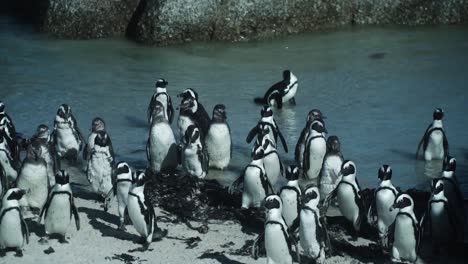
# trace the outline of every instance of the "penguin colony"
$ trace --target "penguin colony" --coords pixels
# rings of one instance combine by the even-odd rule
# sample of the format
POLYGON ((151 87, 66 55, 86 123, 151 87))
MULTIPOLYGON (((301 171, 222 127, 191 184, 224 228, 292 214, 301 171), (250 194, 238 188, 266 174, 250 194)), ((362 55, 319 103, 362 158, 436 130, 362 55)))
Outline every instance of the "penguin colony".
MULTIPOLYGON (((441 108, 434 109, 433 118, 418 146, 416 156, 422 155, 425 160, 443 160, 443 171, 440 178, 430 181, 431 195, 425 215, 418 219, 415 215, 413 198, 392 184, 392 169, 388 164, 380 167, 377 174, 380 181, 370 201, 365 201, 358 179, 358 167, 353 161, 343 159, 339 137, 328 135, 322 111, 315 109, 310 111, 294 151, 295 163, 285 168, 280 158, 277 145, 279 139, 286 153, 288 146, 274 118, 273 107, 280 109, 287 103, 294 105, 298 84, 297 76, 285 69, 282 81, 273 85, 262 98, 255 98, 254 102, 262 105, 260 120, 247 135, 247 144, 255 138, 250 162, 229 188, 229 192, 242 191, 242 209, 264 208, 266 214, 264 230, 252 246, 252 256, 257 259, 262 243, 265 247, 267 263, 290 263, 300 260, 300 254, 322 264, 331 250, 326 224, 326 211, 333 201, 352 229, 351 236, 356 240, 367 222, 377 230, 381 250, 394 262, 413 263, 417 261, 419 246, 426 228, 436 252, 452 242, 462 242, 465 219, 462 194, 455 174, 456 160, 449 155, 449 145, 442 123, 444 112, 441 108), (282 176, 288 182, 277 188, 282 176)), ((103 119, 98 117, 91 121, 91 132, 86 142, 68 104, 59 106, 51 131, 44 123, 38 126, 36 134, 27 140, 17 132, 11 118, 6 113, 5 104, 0 101, 0 195, 2 199, 0 214, 0 252, 3 257, 8 250, 16 251, 16 256, 22 256, 22 251, 29 238, 28 227, 22 215, 28 208, 44 226, 46 236, 41 239, 44 244, 52 236, 58 237, 60 242, 66 242, 65 235, 73 219, 77 230, 80 230, 80 219, 70 184, 70 174, 62 169, 61 162, 77 163, 80 151, 86 164, 85 170, 90 186, 104 204, 105 211, 113 197, 117 197, 120 230, 126 230, 126 225, 132 224, 141 237, 142 251, 147 250, 154 239, 163 237, 168 231, 158 228, 155 211, 143 192, 149 173, 171 173, 180 165, 187 174, 202 179, 206 177, 209 169, 223 170, 228 167, 232 156, 232 144, 230 128, 227 122, 227 108, 221 104, 216 105, 210 118, 194 89, 188 88, 178 95, 181 99, 176 133, 170 128, 175 114, 171 98, 167 91, 168 81, 159 79, 147 110, 149 127, 146 149, 148 164, 146 171, 133 171, 130 165, 124 161, 116 162, 112 144, 103 119), (26 152, 24 160, 19 160, 22 149, 26 152)))

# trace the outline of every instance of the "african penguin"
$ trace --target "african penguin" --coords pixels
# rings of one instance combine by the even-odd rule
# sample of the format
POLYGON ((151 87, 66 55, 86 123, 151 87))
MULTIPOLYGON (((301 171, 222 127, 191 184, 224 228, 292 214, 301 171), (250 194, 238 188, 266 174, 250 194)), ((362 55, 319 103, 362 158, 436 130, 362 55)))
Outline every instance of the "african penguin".
POLYGON ((341 168, 343 161, 343 156, 341 152, 341 145, 338 136, 330 136, 327 140, 326 144, 327 150, 324 158, 322 167, 320 175, 319 188, 320 192, 320 196, 322 200, 326 198, 335 188, 337 184, 341 181, 340 174, 341 168))
POLYGON ((8 114, 6 113, 6 109, 5 105, 1 100, 0 102, 0 137, 4 137, 5 138, 10 149, 11 154, 13 159, 17 161, 19 161, 20 157, 20 152, 18 144, 16 138, 17 140, 17 133, 14 125, 12 120, 8 114))
POLYGON ((60 158, 65 158, 76 163, 79 151, 81 151, 83 144, 83 136, 78 128, 77 123, 72 113, 71 107, 66 104, 62 104, 59 108, 56 115, 54 122, 53 140, 56 151, 56 155, 60 158))
MULTIPOLYGON (((70 179, 68 173, 63 170, 59 170, 54 178, 56 183, 51 190, 46 204, 42 209, 39 217, 39 221, 42 221, 42 217, 44 220, 44 224, 46 236, 59 235, 59 239, 60 243, 66 243, 65 235, 70 224, 72 215, 75 219, 76 230, 80 230, 80 221, 78 211, 74 203, 74 199, 71 187, 70 186, 70 179)), ((42 241, 45 242, 46 238, 42 241)))
POLYGON ((288 152, 287 144, 275 121, 271 107, 264 106, 261 111, 261 118, 255 127, 251 129, 246 139, 246 142, 249 143, 253 140, 254 137, 260 135, 263 128, 268 127, 269 128, 270 138, 274 140, 274 145, 277 146, 278 137, 280 138, 281 142, 286 153, 288 152))
POLYGON ((449 146, 447 138, 445 132, 443 128, 442 120, 444 116, 444 111, 440 108, 436 108, 433 114, 433 121, 428 127, 425 132, 423 137, 420 142, 416 154, 416 158, 418 157, 419 151, 422 145, 424 158, 426 161, 433 160, 442 160, 449 155, 449 146))
MULTIPOLYGON (((191 88, 185 90, 177 96, 182 98, 180 106, 180 110, 178 122, 179 134, 182 142, 185 136, 185 131, 189 126, 194 124, 198 126, 200 130, 202 139, 206 136, 210 122, 209 116, 202 104, 198 100, 198 94, 191 88)), ((204 145, 204 140, 201 141, 204 145)))
POLYGON ((217 104, 213 109, 213 113, 208 132, 205 138, 205 145, 208 153, 209 159, 209 167, 210 167, 222 170, 228 166, 230 161, 232 157, 232 142, 230 128, 227 122, 226 109, 225 105, 221 104, 217 104))
POLYGON ((303 163, 303 154, 305 150, 306 146, 306 141, 310 131, 310 127, 313 121, 317 120, 321 121, 325 128, 324 118, 325 120, 326 118, 319 109, 312 109, 308 114, 305 127, 302 130, 299 138, 295 148, 295 160, 297 164, 301 167, 302 167, 303 163))
POLYGON ((41 150, 41 156, 44 160, 46 162, 49 187, 55 186, 55 170, 56 172, 55 156, 53 144, 50 137, 49 129, 47 125, 42 124, 37 127, 36 134, 30 139, 30 143, 40 146, 41 150))
POLYGON ((278 181, 283 175, 283 166, 276 148, 272 139, 271 139, 269 134, 267 134, 261 137, 261 145, 264 152, 263 162, 266 174, 268 178, 271 185, 275 186, 278 181))
POLYGON ((268 89, 263 98, 254 98, 255 103, 259 104, 272 106, 275 105, 281 110, 283 103, 288 102, 295 105, 296 103, 294 97, 297 91, 298 85, 298 81, 296 76, 289 70, 283 70, 283 80, 276 83, 268 89))
POLYGON ((98 117, 97 117, 92 120, 91 127, 91 132, 88 137, 88 141, 83 150, 83 160, 87 161, 90 159, 92 151, 94 147, 94 142, 97 135, 99 131, 106 131, 106 126, 105 122, 102 118, 98 117))
POLYGON ((148 123, 151 124, 152 122, 154 107, 156 106, 156 102, 160 102, 162 104, 163 108, 163 114, 166 120, 171 124, 173 120, 173 116, 174 110, 172 103, 171 98, 167 92, 167 88, 168 82, 164 79, 160 79, 156 81, 155 85, 156 89, 152 97, 147 111, 148 119, 148 123))
POLYGON ((96 192, 102 199, 108 197, 109 193, 112 188, 112 177, 115 159, 113 149, 110 143, 110 139, 108 135, 105 131, 99 131, 96 136, 94 140, 94 147, 91 152, 90 158, 87 164, 87 178, 94 192, 96 192))
POLYGON ((318 180, 323 163, 324 159, 327 149, 326 141, 323 134, 326 130, 322 122, 315 120, 311 125, 309 134, 306 143, 306 148, 304 152, 303 165, 303 169, 306 180, 318 180))
POLYGON ((125 230, 125 218, 126 214, 128 214, 127 210, 128 194, 131 188, 132 184, 132 171, 129 165, 125 162, 119 162, 116 167, 115 175, 116 175, 114 183, 114 193, 117 197, 118 205, 118 210, 120 222, 119 229, 121 230, 125 230))
POLYGON ((19 205, 19 201, 25 193, 25 191, 18 188, 13 188, 8 190, 3 197, 0 213, 0 250, 1 248, 0 256, 4 256, 7 249, 13 248, 16 252, 16 256, 21 257, 23 256, 22 250, 25 243, 29 243, 29 232, 28 227, 23 217, 21 209, 19 205))
POLYGON ((202 144, 200 131, 198 127, 194 125, 192 125, 187 128, 185 136, 185 143, 182 152, 182 165, 185 172, 195 177, 201 178, 205 177, 208 171, 208 155, 205 148, 202 144))
POLYGON ((18 169, 16 166, 17 162, 14 161, 8 146, 6 144, 6 140, 2 137, 0 137, 0 170, 3 170, 4 174, 8 180, 9 184, 16 182, 18 174, 18 169))
POLYGON ((283 205, 282 215, 288 227, 291 227, 294 221, 299 217, 299 213, 301 205, 301 190, 298 183, 299 173, 299 167, 292 165, 287 168, 286 177, 288 181, 287 184, 280 189, 279 195, 282 201, 283 205))

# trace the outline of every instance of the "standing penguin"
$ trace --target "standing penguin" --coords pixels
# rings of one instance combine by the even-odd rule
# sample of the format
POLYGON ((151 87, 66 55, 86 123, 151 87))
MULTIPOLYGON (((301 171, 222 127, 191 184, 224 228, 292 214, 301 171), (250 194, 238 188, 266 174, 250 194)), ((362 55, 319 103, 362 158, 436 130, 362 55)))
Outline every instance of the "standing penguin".
POLYGON ((4 138, 0 137, 0 170, 4 170, 3 171, 9 183, 15 183, 18 175, 18 170, 16 166, 17 162, 15 162, 8 147, 4 138))
POLYGON ((66 104, 62 104, 59 108, 56 115, 54 122, 53 140, 56 151, 56 153, 60 159, 65 158, 76 163, 79 151, 81 151, 83 144, 83 136, 78 128, 77 123, 72 113, 71 107, 66 104))
POLYGON ((12 120, 8 114, 6 112, 5 105, 1 100, 0 103, 0 137, 4 137, 10 149, 10 150, 13 160, 18 161, 19 161, 20 157, 20 151, 19 147, 17 143, 17 135, 15 127, 12 120))
POLYGON ((115 175, 116 175, 113 190, 115 195, 117 196, 119 217, 120 221, 119 230, 125 230, 125 217, 128 213, 127 208, 128 198, 128 194, 131 188, 132 184, 132 172, 130 166, 125 162, 119 162, 117 165, 115 175))
POLYGON ((417 159, 421 146, 423 147, 423 153, 425 161, 434 160, 442 160, 449 155, 449 146, 447 138, 445 132, 443 128, 442 120, 444 116, 444 111, 440 108, 436 108, 433 114, 433 121, 428 127, 425 132, 423 137, 420 142, 418 146, 416 154, 417 159))
POLYGON ((319 185, 320 195, 321 199, 325 199, 335 188, 337 184, 341 181, 340 174, 341 168, 343 161, 343 156, 341 152, 341 145, 339 140, 337 136, 331 136, 327 139, 326 143, 327 147, 326 155, 325 155, 320 176, 320 181, 319 185))
POLYGON ((308 114, 305 127, 302 130, 299 138, 295 148, 295 159, 296 163, 300 165, 302 168, 303 162, 303 154, 305 150, 306 146, 306 141, 308 137, 310 131, 310 127, 313 121, 317 120, 321 121, 325 128, 325 124, 324 119, 327 119, 326 118, 319 109, 312 109, 308 114))
POLYGON ((299 167, 292 165, 287 168, 286 177, 288 181, 287 185, 282 187, 279 193, 279 195, 282 201, 283 205, 282 215, 288 227, 290 227, 293 223, 299 216, 300 209, 301 205, 300 198, 301 200, 301 190, 298 183, 299 173, 299 167))
POLYGON ((145 184, 148 179, 143 171, 139 171, 134 179, 134 183, 131 188, 128 194, 128 198, 127 207, 130 219, 137 232, 140 234, 141 238, 140 242, 143 244, 143 247, 138 250, 142 251, 146 251, 153 240, 153 234, 158 233, 159 239, 167 233, 166 229, 163 231, 158 228, 156 220, 156 215, 153 207, 149 200, 145 197, 144 192, 145 184))
POLYGON ((103 119, 99 117, 97 117, 92 120, 91 128, 91 132, 89 136, 88 135, 88 140, 86 145, 83 150, 83 158, 86 162, 90 159, 94 145, 95 139, 99 131, 106 131, 106 125, 103 119))
POLYGON ((261 140, 261 145, 264 152, 263 162, 266 174, 268 178, 271 185, 275 186, 278 181, 283 175, 283 166, 278 153, 272 139, 271 139, 269 134, 265 134, 267 135, 262 136, 260 140, 261 140))
POLYGON ((260 135, 262 130, 265 126, 269 128, 270 138, 274 140, 275 147, 278 141, 278 137, 280 138, 281 142, 286 153, 288 152, 288 148, 285 140, 277 125, 276 121, 274 119, 273 114, 272 107, 264 106, 261 111, 261 118, 255 127, 251 129, 246 139, 247 143, 250 143, 254 137, 260 135))
POLYGON ((22 249, 24 246, 24 242, 29 243, 29 232, 28 227, 24 219, 19 205, 19 201, 25 193, 25 191, 18 188, 12 188, 7 191, 2 200, 2 204, 0 212, 0 250, 1 248, 0 256, 5 256, 5 250, 9 248, 14 248, 16 252, 16 257, 23 257, 22 249))
MULTIPOLYGON (((178 122, 179 134, 183 142, 186 130, 189 126, 194 124, 198 126, 200 130, 202 140, 206 136, 210 123, 210 119, 208 114, 202 104, 198 100, 198 94, 192 89, 190 88, 183 91, 178 97, 182 97, 178 122)), ((204 139, 202 142, 204 143, 204 139)))
POLYGON ((107 133, 103 131, 99 131, 96 136, 94 142, 94 147, 87 165, 87 178, 92 187, 93 191, 100 195, 103 199, 106 198, 112 188, 112 175, 115 161, 114 154, 110 141, 109 137, 107 133))
POLYGON ((155 172, 166 171, 174 171, 178 164, 178 151, 174 135, 171 127, 165 116, 165 112, 163 104, 157 100, 153 107, 152 120, 146 148, 149 165, 150 169, 155 172))
POLYGON ((296 103, 294 97, 297 91, 298 85, 298 81, 296 76, 289 70, 283 70, 283 80, 276 83, 268 89, 263 98, 254 98, 255 103, 259 104, 272 106, 275 105, 281 110, 283 103, 288 102, 295 105, 296 103))
POLYGON ((213 112, 212 118, 205 140, 205 145, 208 153, 209 159, 209 166, 215 168, 222 170, 227 167, 232 157, 232 142, 230 128, 226 120, 226 108, 224 104, 219 104, 214 107, 213 112))
POLYGON ((192 125, 187 128, 185 136, 185 144, 182 151, 182 165, 186 173, 199 178, 204 178, 208 171, 208 155, 204 147, 201 142, 200 133, 199 129, 194 125, 192 125))
POLYGON ((390 210, 397 209, 398 212, 394 223, 391 227, 390 234, 394 241, 389 241, 389 244, 392 244, 391 255, 392 261, 399 263, 414 263, 417 261, 420 242, 422 234, 423 233, 414 213, 414 203, 412 198, 407 194, 400 194, 395 201, 390 210))
POLYGON ((46 162, 48 179, 49 183, 49 187, 55 186, 55 170, 56 172, 55 156, 53 144, 50 137, 49 129, 47 125, 42 124, 37 127, 36 133, 30 140, 31 144, 37 144, 41 149, 41 156, 44 160, 46 162))
MULTIPOLYGON (((65 236, 71 220, 72 216, 75 218, 76 229, 80 230, 80 221, 78 211, 74 203, 74 199, 70 185, 68 173, 63 170, 59 170, 54 178, 56 183, 51 190, 46 204, 42 209, 39 218, 40 222, 44 217, 44 223, 46 236, 50 236, 55 234, 60 236, 59 243, 67 243, 65 236)), ((47 238, 42 241, 46 242, 47 238)))
POLYGON ((161 103, 163 107, 163 111, 165 119, 171 124, 173 120, 173 116, 174 110, 172 103, 171 98, 167 92, 167 88, 168 82, 164 79, 158 79, 155 84, 156 90, 151 99, 147 112, 148 117, 148 121, 151 125, 153 116, 152 114, 156 105, 156 101, 161 103))
POLYGON ((303 166, 304 175, 307 180, 317 180, 320 175, 322 168, 323 163, 327 148, 326 141, 323 134, 326 130, 322 123, 319 121, 314 121, 311 125, 311 130, 307 139, 305 153, 304 151, 303 166))

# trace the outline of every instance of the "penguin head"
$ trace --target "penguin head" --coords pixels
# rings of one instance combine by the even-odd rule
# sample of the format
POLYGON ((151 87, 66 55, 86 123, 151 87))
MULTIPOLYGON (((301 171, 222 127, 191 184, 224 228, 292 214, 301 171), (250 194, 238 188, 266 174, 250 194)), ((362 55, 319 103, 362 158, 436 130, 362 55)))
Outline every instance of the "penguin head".
POLYGON ((102 146, 100 147, 105 147, 109 145, 110 140, 108 134, 104 131, 98 131, 96 136, 94 140, 95 145, 102 146))
POLYGON ((187 112, 194 113, 197 111, 198 107, 198 101, 191 97, 187 97, 189 98, 184 98, 181 103, 180 108, 181 112, 187 112))
POLYGON ((448 171, 455 172, 456 168, 456 160, 455 158, 451 156, 448 156, 444 159, 443 164, 444 171, 448 171))
POLYGON ((330 153, 340 153, 341 151, 341 145, 338 137, 333 135, 333 136, 328 137, 326 144, 327 146, 327 152, 330 153))
POLYGON ((196 142, 200 137, 200 133, 199 128, 195 125, 190 125, 187 129, 185 133, 185 141, 188 145, 189 144, 196 142))
POLYGON ((41 159, 42 153, 42 149, 40 145, 41 144, 36 141, 33 141, 31 145, 30 143, 27 148, 26 158, 31 161, 37 161, 41 159))
POLYGON ((442 193, 443 196, 444 186, 444 184, 442 180, 438 180, 433 188, 433 195, 436 196, 437 196, 442 193))
POLYGON ((273 116, 273 112, 272 108, 266 105, 264 106, 263 107, 261 111, 261 117, 271 117, 273 116))
POLYGON ((310 186, 307 186, 303 196, 303 204, 313 208, 317 207, 318 204, 320 200, 320 196, 319 191, 317 187, 313 185, 308 185, 310 186))
POLYGON ((321 134, 322 133, 327 133, 327 131, 324 125, 321 121, 317 120, 316 120, 312 122, 311 126, 311 130, 315 131, 321 134))
POLYGON ((62 104, 59 108, 57 112, 57 115, 66 120, 67 120, 71 117, 72 111, 70 106, 66 104, 62 104))
POLYGON ((159 101, 156 101, 155 105, 153 109, 152 115, 152 119, 155 120, 158 118, 156 117, 162 117, 166 118, 165 117, 164 113, 165 111, 164 105, 159 101))
POLYGON ((133 178, 132 180, 133 184, 137 186, 138 187, 144 186, 147 180, 147 177, 145 171, 141 170, 140 170, 135 173, 133 178))
POLYGON ((297 165, 291 165, 287 167, 286 174, 286 179, 290 181, 297 180, 298 180, 299 176, 299 169, 297 165))
POLYGON ((129 165, 125 162, 119 162, 118 164, 117 162, 116 169, 116 175, 125 174, 126 174, 130 173, 130 169, 129 165))
POLYGON ((56 184, 63 185, 68 184, 69 182, 69 174, 64 170, 60 170, 56 173, 55 178, 55 180, 56 184))
POLYGON ((290 70, 284 70, 283 73, 283 81, 287 82, 288 83, 289 83, 291 78, 291 74, 290 70))
POLYGON ((43 124, 42 124, 38 126, 36 130, 36 135, 34 135, 38 138, 48 138, 49 136, 49 129, 47 125, 43 124))
POLYGON ((341 173, 343 177, 354 176, 355 176, 356 172, 356 167, 353 161, 347 160, 343 162, 341 169, 341 173))
POLYGON ((214 107, 213 111, 212 120, 215 122, 225 122, 226 118, 227 120, 226 112, 226 108, 224 104, 218 104, 214 107))
POLYGON ((436 120, 442 120, 444 116, 444 112, 443 109, 439 108, 436 108, 433 113, 433 119, 436 120))
POLYGON ((258 160, 263 159, 264 155, 264 148, 263 150, 262 146, 260 146, 256 148, 253 153, 252 158, 254 160, 258 160))
POLYGON ((168 83, 165 79, 161 78, 162 79, 157 80, 155 84, 155 87, 158 88, 167 88, 165 87, 169 84, 168 83))
POLYGON ((193 89, 192 88, 188 88, 181 93, 176 96, 183 98, 182 99, 182 101, 186 99, 191 98, 197 101, 198 101, 198 96, 197 92, 193 89))
POLYGON ((392 168, 388 165, 382 165, 379 170, 378 173, 378 178, 382 181, 390 180, 392 177, 392 168))
POLYGON ((9 201, 17 200, 15 201, 17 201, 21 199, 26 193, 26 191, 18 188, 12 188, 8 190, 3 197, 3 203, 5 204, 9 201))
POLYGON ((106 125, 103 119, 99 117, 97 117, 92 120, 91 128, 92 132, 105 131, 106 129, 106 125))
POLYGON ((414 204, 413 200, 410 195, 403 193, 404 194, 400 194, 396 199, 394 203, 390 208, 390 211, 393 211, 394 209, 407 210, 413 210, 414 204))
POLYGON ((5 111, 5 105, 2 100, 1 102, 0 100, 0 114, 3 114, 5 111))
POLYGON ((269 195, 265 198, 264 207, 269 211, 277 209, 282 210, 282 203, 281 198, 277 195, 269 195))
POLYGON ((312 109, 308 114, 307 119, 307 123, 311 123, 315 120, 318 120, 323 122, 324 118, 325 120, 326 118, 319 109, 312 109))

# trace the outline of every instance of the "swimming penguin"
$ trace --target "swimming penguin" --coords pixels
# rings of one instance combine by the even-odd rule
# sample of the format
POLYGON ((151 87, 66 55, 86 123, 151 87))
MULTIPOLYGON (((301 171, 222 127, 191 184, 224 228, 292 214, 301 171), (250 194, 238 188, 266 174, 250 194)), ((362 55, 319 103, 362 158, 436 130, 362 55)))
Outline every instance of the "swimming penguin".
POLYGON ((120 221, 119 230, 125 230, 125 216, 128 215, 127 206, 128 198, 128 194, 131 188, 132 184, 132 172, 130 166, 125 162, 119 162, 116 167, 115 176, 116 174, 113 190, 115 195, 117 196, 119 217, 120 221))
POLYGON ((322 169, 320 175, 320 182, 319 184, 320 196, 322 200, 326 198, 336 187, 336 186, 341 180, 340 174, 341 168, 343 161, 343 156, 341 152, 341 145, 339 140, 337 136, 330 136, 327 140, 326 144, 327 148, 326 154, 323 161, 322 169))
POLYGON ((206 150, 201 142, 200 133, 199 129, 194 125, 192 125, 187 128, 185 138, 185 144, 182 151, 182 165, 186 173, 199 178, 204 178, 208 171, 208 155, 206 150))
POLYGON ((178 164, 178 150, 174 135, 171 127, 165 116, 165 112, 163 104, 159 101, 155 101, 153 108, 152 121, 146 148, 149 165, 150 169, 154 172, 167 171, 171 172, 175 170, 178 164))
POLYGON ((392 244, 391 253, 391 260, 398 263, 414 263, 417 261, 420 242, 421 240, 422 234, 420 225, 414 213, 414 203, 412 198, 407 194, 400 194, 395 201, 390 210, 397 209, 397 215, 389 233, 389 244, 392 244))
MULTIPOLYGON (((182 142, 184 139, 186 130, 189 126, 194 124, 198 126, 200 130, 202 139, 206 136, 209 126, 210 122, 210 118, 208 114, 203 106, 198 100, 198 94, 192 89, 190 88, 183 91, 178 97, 182 97, 178 122, 179 134, 182 142)), ((201 141, 204 145, 204 140, 201 141)))
POLYGON ((283 166, 278 153, 272 139, 271 139, 269 134, 267 134, 261 137, 261 145, 264 152, 263 162, 266 174, 268 178, 271 185, 275 186, 278 181, 283 175, 283 166))
POLYGON ((159 238, 167 234, 166 230, 163 231, 158 228, 156 220, 156 215, 153 207, 147 197, 145 197, 144 192, 145 184, 148 179, 143 171, 137 172, 132 186, 128 194, 128 199, 127 208, 129 216, 133 225, 138 233, 140 234, 143 247, 138 250, 142 251, 146 251, 153 240, 153 234, 162 234, 159 238))
POLYGON ((173 116, 174 110, 172 103, 171 98, 167 92, 167 88, 168 82, 164 79, 158 79, 155 84, 156 90, 152 97, 147 111, 148 119, 148 123, 151 124, 153 115, 152 115, 155 105, 156 107, 156 102, 160 102, 161 103, 163 107, 163 111, 165 119, 171 124, 173 120, 173 116))
POLYGON ((295 148, 295 160, 302 168, 303 162, 303 154, 305 150, 306 146, 306 140, 308 136, 310 131, 310 127, 313 121, 317 120, 321 121, 325 128, 325 124, 324 119, 327 119, 326 118, 319 109, 312 109, 309 113, 307 117, 306 124, 301 133, 295 148))
POLYGON ((282 213, 284 219, 287 226, 290 227, 293 223, 299 216, 300 209, 301 205, 301 190, 298 183, 299 173, 299 167, 292 165, 287 168, 286 177, 288 181, 286 185, 281 188, 279 194, 283 204, 283 208, 282 213))
POLYGON ((416 154, 417 159, 421 146, 423 147, 423 153, 425 161, 434 160, 442 160, 449 155, 449 146, 447 138, 445 132, 443 128, 442 120, 444 116, 444 111, 440 108, 436 108, 433 114, 433 123, 430 124, 426 130, 423 137, 420 142, 418 146, 416 154))
POLYGON ((233 182, 230 188, 230 192, 237 188, 243 182, 242 204, 242 208, 247 209, 253 207, 257 208, 260 207, 265 197, 269 194, 274 193, 274 190, 266 175, 264 166, 263 162, 264 152, 263 148, 261 146, 256 149, 252 158, 252 161, 247 165, 239 178, 233 182))
POLYGON ((12 188, 7 191, 2 200, 2 204, 0 212, 0 250, 1 248, 0 256, 5 256, 5 250, 12 248, 15 249, 17 257, 23 257, 22 249, 25 243, 29 243, 29 232, 28 227, 24 219, 19 205, 19 201, 25 193, 25 191, 18 188, 12 188))
POLYGON ((205 138, 205 145, 208 153, 209 159, 209 167, 210 167, 222 170, 228 166, 231 158, 232 158, 232 142, 230 128, 226 120, 226 108, 224 104, 219 104, 214 107, 213 112, 212 119, 210 123, 207 134, 205 138))
POLYGON ((289 70, 285 70, 283 73, 283 80, 276 83, 268 89, 263 98, 254 98, 255 103, 259 104, 272 106, 275 105, 280 109, 282 108, 284 102, 289 102, 294 105, 296 104, 294 97, 297 91, 298 85, 298 81, 296 76, 289 70))
POLYGON ((28 146, 27 155, 23 162, 17 181, 17 187, 26 191, 25 198, 20 201, 21 206, 30 207, 30 209, 38 214, 46 202, 49 188, 48 177, 47 164, 42 155, 42 149, 40 144, 36 142, 28 146))
POLYGON ((93 191, 100 195, 103 199, 107 197, 109 193, 113 186, 112 183, 112 175, 115 161, 114 154, 110 141, 108 134, 104 131, 99 131, 96 136, 94 142, 94 147, 91 153, 90 159, 88 160, 87 169, 87 178, 92 187, 93 191))
MULTIPOLYGON (((54 178, 56 183, 51 190, 46 204, 42 209, 39 217, 39 221, 44 220, 45 232, 47 237, 53 235, 59 235, 59 243, 66 243, 65 235, 70 224, 72 215, 75 219, 76 230, 80 230, 80 221, 78 211, 74 203, 74 197, 70 185, 68 173, 63 170, 59 170, 54 178)), ((44 243, 48 238, 44 238, 44 243)))
POLYGON ((17 162, 14 161, 12 156, 11 155, 9 148, 6 144, 6 140, 4 138, 0 137, 0 170, 3 170, 5 176, 10 184, 16 182, 16 181, 18 174, 18 169, 16 166, 17 162))
POLYGON ((49 183, 49 187, 55 186, 55 173, 56 169, 54 148, 50 136, 49 129, 47 125, 42 124, 37 127, 36 133, 30 140, 30 144, 37 144, 41 149, 41 156, 44 160, 46 162, 48 179, 49 183))
POLYGON ((261 118, 255 127, 251 129, 246 139, 247 143, 250 143, 254 137, 259 135, 265 126, 269 128, 270 138, 274 139, 274 143, 276 147, 278 141, 278 137, 280 138, 281 142, 286 153, 288 152, 288 148, 285 140, 277 125, 276 121, 274 119, 273 114, 272 107, 264 106, 261 111, 261 118))
POLYGON ((55 148, 56 153, 60 159, 65 158, 76 163, 79 151, 82 149, 84 140, 82 134, 78 128, 77 123, 72 113, 71 107, 66 104, 62 104, 59 108, 56 115, 54 122, 53 140, 55 148))
POLYGON ((106 125, 103 119, 99 117, 97 117, 92 120, 91 128, 91 132, 89 136, 88 135, 88 140, 86 145, 83 150, 83 160, 87 161, 90 159, 92 151, 94 147, 94 145, 95 139, 99 131, 106 131, 106 125))
POLYGON ((314 121, 311 125, 309 135, 306 142, 306 148, 304 154, 303 163, 303 167, 304 175, 307 180, 316 180, 320 175, 325 155, 327 150, 327 146, 326 141, 323 134, 326 130, 322 123, 319 121, 314 121))

